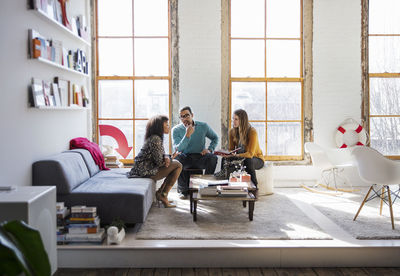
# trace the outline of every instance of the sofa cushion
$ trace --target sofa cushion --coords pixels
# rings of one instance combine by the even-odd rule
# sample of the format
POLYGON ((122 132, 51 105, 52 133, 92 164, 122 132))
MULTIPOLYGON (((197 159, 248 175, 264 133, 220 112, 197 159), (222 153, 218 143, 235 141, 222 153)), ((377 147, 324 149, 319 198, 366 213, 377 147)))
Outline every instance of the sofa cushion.
POLYGON ((75 152, 81 155, 84 160, 86 164, 91 177, 98 173, 100 170, 99 166, 96 164, 91 154, 88 150, 84 149, 72 149, 74 150, 66 151, 67 152, 75 152))
POLYGON ((130 169, 113 169, 109 171, 101 171, 97 174, 81 185, 77 187, 68 195, 57 195, 57 200, 62 201, 68 206, 78 205, 97 206, 97 211, 102 223, 109 223, 114 219, 119 218, 128 223, 140 223, 145 221, 148 212, 153 202, 152 189, 155 182, 149 178, 127 179, 126 174, 130 169))
POLYGON ((32 184, 38 186, 56 186, 58 194, 67 194, 87 180, 89 179, 90 175, 84 160, 81 155, 74 152, 65 152, 48 157, 34 163, 32 169, 32 184))

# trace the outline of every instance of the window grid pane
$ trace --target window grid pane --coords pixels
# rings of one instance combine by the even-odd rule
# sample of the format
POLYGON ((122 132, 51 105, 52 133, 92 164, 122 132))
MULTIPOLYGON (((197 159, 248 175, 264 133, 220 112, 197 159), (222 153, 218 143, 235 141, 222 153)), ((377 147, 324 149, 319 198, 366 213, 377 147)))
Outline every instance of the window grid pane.
POLYGON ((400 54, 398 50, 400 46, 400 18, 397 11, 400 6, 399 1, 391 0, 383 1, 369 0, 369 50, 369 58, 368 62, 369 74, 369 107, 370 145, 384 155, 393 156, 400 156, 400 113, 398 92, 400 87, 400 54), (379 36, 374 35, 379 34, 379 36))
MULTIPOLYGON (((96 0, 98 9, 96 18, 99 28, 96 41, 98 41, 96 54, 99 61, 97 65, 97 95, 98 116, 96 122, 99 129, 98 140, 100 146, 109 145, 116 149, 124 148, 117 153, 119 158, 133 159, 143 144, 144 129, 148 119, 157 112, 169 116, 170 112, 169 104, 171 95, 170 86, 171 79, 170 72, 170 52, 169 13, 170 0, 118 0, 114 1, 102 0, 96 0), (110 135, 104 133, 104 129, 113 130, 110 135), (121 142, 124 135, 129 144, 121 142), (148 24, 149 20, 153 24, 148 24)), ((166 135, 164 142, 165 151, 169 151, 169 139, 166 135)))
POLYGON ((282 160, 301 159, 303 155, 303 121, 302 98, 303 82, 302 63, 301 59, 302 55, 301 34, 302 0, 268 0, 253 2, 241 0, 231 0, 230 50, 230 101, 231 119, 234 111, 239 108, 245 109, 248 114, 251 125, 257 129, 260 145, 267 160, 282 160), (243 22, 248 16, 248 11, 252 10, 257 5, 258 10, 252 13, 251 22, 243 22), (280 24, 283 18, 285 18, 285 24, 280 24), (280 140, 279 135, 286 138, 280 140), (286 20, 290 14, 290 21, 286 20), (263 37, 260 33, 264 29, 263 37))

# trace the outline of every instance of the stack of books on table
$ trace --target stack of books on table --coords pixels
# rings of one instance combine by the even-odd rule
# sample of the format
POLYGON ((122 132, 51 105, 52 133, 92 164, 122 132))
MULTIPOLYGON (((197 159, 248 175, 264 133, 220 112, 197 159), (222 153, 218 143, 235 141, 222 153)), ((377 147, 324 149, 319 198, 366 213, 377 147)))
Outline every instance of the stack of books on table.
POLYGON ((118 159, 116 155, 106 155, 104 156, 105 162, 105 164, 107 168, 119 168, 123 167, 123 165, 118 159))
POLYGON ((245 197, 248 195, 248 191, 247 187, 237 186, 218 186, 217 188, 218 194, 219 196, 226 197, 232 196, 235 197, 245 197))
POLYGON ((202 196, 216 196, 218 195, 217 186, 211 186, 207 187, 203 187, 199 188, 199 194, 202 196))
POLYGON ((68 232, 65 236, 65 241, 71 243, 75 242, 78 243, 84 242, 87 243, 101 243, 105 237, 105 232, 104 228, 100 228, 100 219, 97 215, 97 207, 76 206, 72 206, 71 209, 71 215, 68 221, 68 232))
POLYGON ((56 205, 57 226, 57 243, 61 244, 65 242, 65 235, 67 232, 67 219, 69 214, 69 210, 65 205, 64 207, 64 202, 57 202, 56 205))

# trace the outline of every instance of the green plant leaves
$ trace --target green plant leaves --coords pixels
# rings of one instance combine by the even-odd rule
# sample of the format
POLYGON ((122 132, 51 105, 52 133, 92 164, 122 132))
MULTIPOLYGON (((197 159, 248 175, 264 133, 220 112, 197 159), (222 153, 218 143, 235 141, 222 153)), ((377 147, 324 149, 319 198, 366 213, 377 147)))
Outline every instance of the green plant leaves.
POLYGON ((3 222, 0 226, 0 274, 11 275, 16 275, 23 271, 24 271, 26 275, 51 275, 51 268, 49 260, 41 239, 39 231, 20 221, 3 222))

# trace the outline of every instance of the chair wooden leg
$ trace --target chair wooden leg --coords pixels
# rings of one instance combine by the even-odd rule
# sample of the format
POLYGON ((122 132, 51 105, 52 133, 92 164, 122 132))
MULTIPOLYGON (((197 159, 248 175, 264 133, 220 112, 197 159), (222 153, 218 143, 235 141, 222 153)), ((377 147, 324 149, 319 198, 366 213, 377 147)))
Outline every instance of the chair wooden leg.
POLYGON ((391 219, 392 227, 393 231, 395 229, 394 224, 393 212, 392 205, 390 190, 389 186, 387 186, 388 198, 390 211, 391 219))
POLYGON ((385 190, 383 186, 382 189, 381 195, 380 206, 380 215, 382 215, 382 209, 384 196, 385 190))
POLYGON ((354 221, 355 221, 361 210, 366 201, 366 200, 368 197, 370 193, 373 188, 373 186, 371 186, 366 195, 359 208, 353 220, 354 221))

